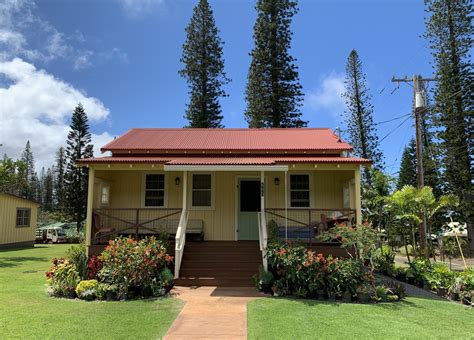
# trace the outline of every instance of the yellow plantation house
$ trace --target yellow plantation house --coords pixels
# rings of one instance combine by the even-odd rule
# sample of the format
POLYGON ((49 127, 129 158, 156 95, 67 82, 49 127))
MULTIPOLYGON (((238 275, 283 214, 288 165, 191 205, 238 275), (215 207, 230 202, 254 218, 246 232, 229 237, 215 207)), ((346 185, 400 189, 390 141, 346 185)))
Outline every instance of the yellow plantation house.
POLYGON ((158 234, 165 231, 174 236, 175 274, 182 284, 212 284, 247 285, 260 264, 266 265, 262 252, 266 248, 267 227, 270 223, 277 229, 281 239, 298 239, 327 253, 339 251, 338 246, 318 242, 317 235, 338 223, 356 224, 361 222, 360 166, 371 164, 369 160, 351 157, 352 147, 327 128, 277 129, 149 129, 131 129, 101 149, 110 152, 110 156, 80 160, 79 165, 89 167, 89 182, 86 236, 89 254, 98 253, 109 240, 121 235, 140 237, 158 234))
POLYGON ((40 204, 34 201, 30 200, 14 195, 0 192, 0 249, 4 248, 25 247, 31 247, 34 245, 37 220, 37 214, 40 204))

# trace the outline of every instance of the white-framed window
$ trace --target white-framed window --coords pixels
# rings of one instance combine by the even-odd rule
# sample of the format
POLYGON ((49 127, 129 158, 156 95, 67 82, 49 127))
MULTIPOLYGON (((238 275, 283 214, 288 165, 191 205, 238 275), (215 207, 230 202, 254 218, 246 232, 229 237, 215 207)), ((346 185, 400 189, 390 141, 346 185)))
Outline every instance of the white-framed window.
POLYGON ((101 194, 100 201, 102 206, 108 206, 110 202, 110 185, 108 184, 102 184, 101 187, 101 194))
POLYGON ((144 175, 144 207, 165 207, 165 175, 160 173, 150 173, 144 175))
POLYGON ((299 207, 310 207, 310 195, 311 197, 310 188, 310 176, 307 174, 290 174, 290 206, 298 208, 299 207))
POLYGON ((212 208, 213 204, 214 180, 212 173, 196 173, 192 175, 191 192, 191 207, 196 208, 212 208))
POLYGON ((16 227, 30 227, 31 212, 31 208, 17 208, 16 211, 16 227))

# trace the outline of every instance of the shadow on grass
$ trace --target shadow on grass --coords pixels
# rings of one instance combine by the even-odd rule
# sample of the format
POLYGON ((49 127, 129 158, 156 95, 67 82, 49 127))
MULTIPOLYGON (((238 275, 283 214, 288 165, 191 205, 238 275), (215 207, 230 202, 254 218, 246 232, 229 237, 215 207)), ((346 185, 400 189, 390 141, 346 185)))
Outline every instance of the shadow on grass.
POLYGON ((323 305, 327 305, 332 307, 337 308, 343 305, 352 305, 372 307, 377 309, 396 310, 400 310, 407 307, 422 308, 423 307, 413 302, 409 301, 405 299, 401 301, 394 302, 370 303, 348 302, 343 302, 339 300, 334 301, 305 299, 290 297, 278 297, 274 299, 285 300, 299 303, 311 306, 323 305))
POLYGON ((39 257, 26 256, 22 257, 8 257, 0 258, 0 268, 9 268, 18 266, 26 262, 46 262, 49 260, 48 259, 44 257, 39 257))

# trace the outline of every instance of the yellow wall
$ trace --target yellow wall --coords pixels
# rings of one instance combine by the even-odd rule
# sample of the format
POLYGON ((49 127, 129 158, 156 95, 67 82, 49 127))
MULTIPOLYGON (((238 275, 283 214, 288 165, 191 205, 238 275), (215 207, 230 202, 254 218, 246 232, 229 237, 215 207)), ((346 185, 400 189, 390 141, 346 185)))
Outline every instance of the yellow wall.
POLYGON ((0 246, 10 244, 26 242, 30 242, 33 244, 35 237, 38 204, 31 201, 0 193, 0 246), (31 208, 30 227, 16 227, 16 208, 31 208))
MULTIPOLYGON (((214 172, 214 205, 212 209, 192 209, 189 198, 188 201, 189 219, 199 219, 204 221, 204 234, 206 240, 235 240, 237 180, 239 176, 260 179, 260 172, 214 172)), ((306 166, 297 166, 288 170, 288 189, 289 187, 289 175, 295 173, 310 173, 310 183, 312 188, 311 199, 311 208, 332 209, 343 209, 343 187, 345 183, 351 191, 351 201, 350 208, 355 208, 353 186, 349 182, 354 179, 355 166, 336 169, 335 166, 317 168, 306 166)), ((108 208, 143 208, 143 179, 145 173, 161 172, 158 167, 147 170, 139 169, 118 169, 96 170, 93 207, 96 208, 100 207, 100 183, 106 183, 110 185, 110 203, 108 208)), ((284 181, 284 172, 266 172, 265 176, 266 184, 266 208, 284 208, 285 204, 284 194, 285 190, 284 181), (276 176, 280 179, 280 183, 277 187, 273 181, 276 176)), ((163 172, 165 176, 165 203, 168 208, 182 208, 183 172, 163 172), (175 177, 180 177, 180 185, 175 184, 175 177)), ((191 196, 191 180, 192 172, 188 172, 188 198, 191 196)), ((122 218, 127 219, 133 218, 133 212, 127 213, 121 212, 122 218)), ((179 219, 179 214, 172 218, 179 219)))

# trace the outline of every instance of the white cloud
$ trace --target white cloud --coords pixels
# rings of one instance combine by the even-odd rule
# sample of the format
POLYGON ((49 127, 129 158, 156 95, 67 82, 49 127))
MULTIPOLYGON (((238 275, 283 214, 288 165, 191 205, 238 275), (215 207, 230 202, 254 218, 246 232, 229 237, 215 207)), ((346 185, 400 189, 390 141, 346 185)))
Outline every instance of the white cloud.
MULTIPOLYGON (((58 59, 62 59, 70 62, 75 70, 80 70, 94 66, 94 61, 108 61, 113 59, 125 63, 129 61, 126 53, 116 47, 96 52, 84 46, 88 43, 82 32, 77 30, 69 36, 57 30, 49 21, 43 19, 36 14, 36 3, 32 0, 0 0, 0 60, 10 60, 16 57, 20 57, 31 62, 41 62, 48 63, 58 59)), ((138 0, 139 5, 144 0, 138 0)))
POLYGON ((122 7, 125 13, 131 17, 138 17, 147 14, 156 9, 160 5, 164 4, 166 0, 117 0, 122 7))
MULTIPOLYGON (((36 69, 34 65, 16 57, 13 61, 0 62, 0 75, 6 78, 11 83, 4 87, 0 87, 0 141, 3 145, 0 149, 1 154, 5 153, 14 158, 20 157, 27 140, 31 142, 38 169, 43 166, 49 166, 53 163, 56 151, 60 146, 64 146, 69 126, 69 120, 77 103, 82 103, 88 115, 91 125, 106 120, 110 113, 101 101, 96 98, 89 96, 84 92, 42 70, 36 69)), ((107 132, 97 135, 93 135, 93 141, 99 144, 94 149, 99 148, 112 138, 107 132)))
POLYGON ((344 110, 344 100, 342 96, 344 89, 344 76, 340 74, 332 73, 322 78, 319 86, 314 90, 308 93, 306 96, 307 105, 314 111, 321 111, 323 110, 329 112, 335 116, 340 116, 344 110))

